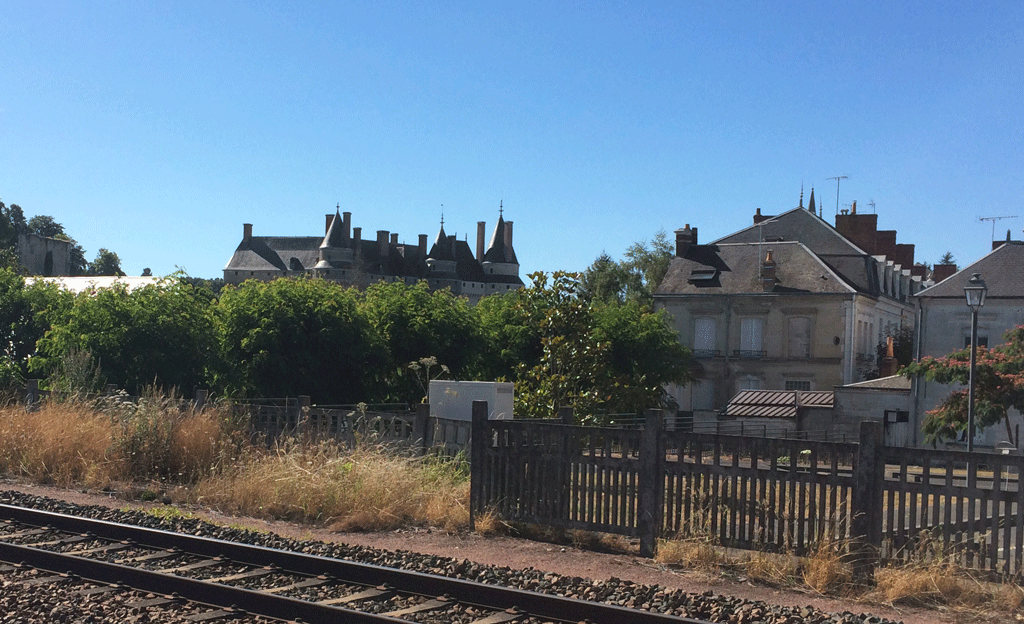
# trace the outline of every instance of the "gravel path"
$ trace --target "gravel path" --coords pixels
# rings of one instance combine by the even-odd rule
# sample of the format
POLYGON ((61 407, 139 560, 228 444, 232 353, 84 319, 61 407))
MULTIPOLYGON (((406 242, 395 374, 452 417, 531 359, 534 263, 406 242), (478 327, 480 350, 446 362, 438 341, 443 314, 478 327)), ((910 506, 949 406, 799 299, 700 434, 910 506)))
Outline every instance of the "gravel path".
MULTIPOLYGON (((695 572, 672 570, 651 560, 625 554, 603 554, 563 546, 506 537, 485 538, 474 534, 452 535, 425 529, 369 533, 339 533, 293 524, 227 516, 206 510, 188 509, 190 515, 237 531, 243 528, 261 532, 259 539, 274 547, 287 546, 312 551, 321 550, 328 554, 467 577, 501 575, 494 582, 532 589, 539 587, 553 591, 577 593, 588 599, 632 602, 656 599, 689 602, 689 616, 723 621, 798 624, 802 622, 902 622, 906 624, 955 624, 1005 619, 982 620, 978 615, 919 609, 895 609, 885 605, 833 599, 790 589, 774 588, 695 572)), ((112 510, 143 509, 162 506, 155 503, 128 503, 113 496, 10 483, 0 485, 0 489, 82 505, 104 507, 112 510)), ((192 523, 182 527, 193 531, 192 523)))

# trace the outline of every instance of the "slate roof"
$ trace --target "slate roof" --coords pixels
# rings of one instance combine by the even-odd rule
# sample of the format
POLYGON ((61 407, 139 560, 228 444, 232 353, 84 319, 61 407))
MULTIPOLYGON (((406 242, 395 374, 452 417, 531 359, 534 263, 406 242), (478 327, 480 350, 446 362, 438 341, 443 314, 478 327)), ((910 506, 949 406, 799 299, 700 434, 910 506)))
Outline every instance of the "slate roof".
POLYGON ((726 410, 726 417, 761 418, 796 418, 798 407, 831 409, 834 404, 834 391, 788 391, 766 390, 747 390, 739 393, 730 400, 726 410))
POLYGON ((504 235, 505 223, 502 216, 500 216, 494 230, 488 247, 484 255, 484 261, 489 262, 518 264, 515 253, 511 246, 506 247, 504 240, 504 235))
POLYGON ((323 239, 319 237, 283 237, 253 236, 247 241, 243 240, 236 249, 226 268, 232 270, 263 271, 273 269, 284 271, 291 270, 291 258, 296 258, 304 268, 311 268, 316 264, 319 254, 319 247, 323 239))
POLYGON ((683 258, 673 257, 656 294, 661 295, 691 294, 695 295, 757 293, 762 292, 760 264, 770 250, 776 265, 776 283, 771 293, 853 293, 856 287, 815 255, 803 244, 796 242, 776 242, 759 244, 716 244, 691 246, 683 258))
POLYGON ((1007 241, 977 261, 955 273, 946 279, 916 294, 919 298, 953 298, 965 301, 964 288, 974 273, 980 273, 988 289, 986 300, 1005 298, 1015 299, 1024 298, 1024 241, 1007 241))
POLYGON ((714 241, 712 244, 769 242, 778 240, 802 242, 819 255, 864 256, 866 253, 842 235, 831 225, 815 214, 798 207, 786 212, 714 241))

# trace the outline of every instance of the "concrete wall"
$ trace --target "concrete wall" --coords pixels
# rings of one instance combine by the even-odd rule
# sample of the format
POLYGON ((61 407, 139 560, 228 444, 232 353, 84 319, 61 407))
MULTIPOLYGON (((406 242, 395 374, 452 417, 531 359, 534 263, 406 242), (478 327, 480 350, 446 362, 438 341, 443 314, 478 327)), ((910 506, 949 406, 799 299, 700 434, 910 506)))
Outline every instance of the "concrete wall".
POLYGON ((26 268, 30 275, 43 276, 71 276, 71 243, 67 241, 45 237, 34 234, 19 235, 18 252, 20 264, 26 268))

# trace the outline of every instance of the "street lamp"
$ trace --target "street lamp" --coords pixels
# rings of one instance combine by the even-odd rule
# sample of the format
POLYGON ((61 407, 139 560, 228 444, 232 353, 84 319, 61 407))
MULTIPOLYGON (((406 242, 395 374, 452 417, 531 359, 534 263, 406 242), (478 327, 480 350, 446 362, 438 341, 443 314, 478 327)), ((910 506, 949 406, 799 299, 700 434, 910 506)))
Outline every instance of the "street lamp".
POLYGON ((975 426, 975 375, 978 327, 978 310, 984 306, 987 290, 987 286, 981 278, 980 273, 974 273, 968 283, 964 288, 967 304, 972 313, 969 379, 968 424, 968 451, 972 452, 974 448, 975 426))

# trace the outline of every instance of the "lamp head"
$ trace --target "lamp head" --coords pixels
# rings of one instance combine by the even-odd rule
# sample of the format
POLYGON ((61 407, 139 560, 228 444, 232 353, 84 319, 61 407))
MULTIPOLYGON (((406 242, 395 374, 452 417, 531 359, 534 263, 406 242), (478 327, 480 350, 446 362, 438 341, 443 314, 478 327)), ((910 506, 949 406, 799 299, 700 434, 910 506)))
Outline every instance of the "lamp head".
POLYGON ((974 273, 968 283, 964 288, 967 304, 970 309, 975 312, 984 305, 987 292, 987 287, 985 283, 981 278, 980 273, 974 273))

